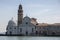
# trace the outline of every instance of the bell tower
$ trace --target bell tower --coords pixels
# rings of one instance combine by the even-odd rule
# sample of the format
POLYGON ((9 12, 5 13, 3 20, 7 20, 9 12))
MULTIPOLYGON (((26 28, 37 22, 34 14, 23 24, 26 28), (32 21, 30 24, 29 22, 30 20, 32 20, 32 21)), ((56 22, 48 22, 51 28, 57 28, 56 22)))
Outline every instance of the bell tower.
POLYGON ((22 5, 20 3, 18 10, 18 25, 22 23, 23 17, 23 12, 22 5))

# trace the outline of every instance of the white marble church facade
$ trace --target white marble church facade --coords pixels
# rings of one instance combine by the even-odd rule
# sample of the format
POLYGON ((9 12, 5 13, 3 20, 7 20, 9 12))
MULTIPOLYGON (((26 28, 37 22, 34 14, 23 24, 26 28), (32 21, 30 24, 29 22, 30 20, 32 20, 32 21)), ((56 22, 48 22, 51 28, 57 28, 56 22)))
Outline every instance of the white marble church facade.
POLYGON ((34 34, 35 32, 35 26, 31 23, 31 19, 30 18, 26 16, 25 18, 24 16, 24 21, 23 19, 22 24, 19 25, 19 31, 18 29, 19 33, 19 34, 28 35, 34 34))
POLYGON ((9 35, 30 35, 35 34, 35 24, 34 26, 31 22, 31 18, 30 18, 27 16, 26 15, 23 19, 23 14, 22 5, 20 3, 18 11, 18 23, 17 21, 18 25, 17 26, 13 20, 11 20, 9 21, 7 27, 6 32, 7 30, 6 34, 9 35))

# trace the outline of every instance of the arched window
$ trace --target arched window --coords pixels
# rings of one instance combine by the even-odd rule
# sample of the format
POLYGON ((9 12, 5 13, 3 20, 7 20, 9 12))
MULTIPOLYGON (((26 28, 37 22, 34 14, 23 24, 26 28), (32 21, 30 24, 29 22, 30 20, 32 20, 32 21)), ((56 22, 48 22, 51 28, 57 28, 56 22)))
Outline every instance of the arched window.
POLYGON ((26 31, 26 35, 28 35, 28 31, 26 31))
POLYGON ((38 33, 38 31, 36 31, 36 36, 38 33))
POLYGON ((55 35, 57 33, 53 32, 52 31, 52 35, 55 35))
POLYGON ((25 23, 28 24, 28 22, 25 23))
POLYGON ((32 31, 33 33, 33 29, 32 27, 32 31))
POLYGON ((36 30, 36 25, 35 28, 36 30))
POLYGON ((16 28, 17 27, 13 28, 16 29, 16 28))
POLYGON ((47 35, 47 31, 43 31, 42 35, 43 33, 43 35, 47 35))
POLYGON ((10 29, 12 29, 11 26, 10 29))
POLYGON ((20 28, 20 32, 22 32, 22 28, 20 28))
POLYGON ((11 30, 10 32, 10 36, 12 34, 11 30))

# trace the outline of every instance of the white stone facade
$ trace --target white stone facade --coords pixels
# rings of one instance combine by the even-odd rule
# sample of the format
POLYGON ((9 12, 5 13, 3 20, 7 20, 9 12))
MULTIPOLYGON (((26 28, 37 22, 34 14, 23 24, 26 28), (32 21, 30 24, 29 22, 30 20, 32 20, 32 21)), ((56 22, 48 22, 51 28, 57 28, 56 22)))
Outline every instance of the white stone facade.
POLYGON ((8 22, 7 28, 6 31, 7 29, 7 34, 17 34, 17 27, 15 23, 11 20, 8 22))
POLYGON ((27 15, 26 18, 25 16, 23 20, 21 25, 20 23, 19 27, 18 25, 17 27, 16 24, 12 21, 13 20, 9 21, 7 28, 7 34, 11 34, 14 35, 15 34, 20 35, 21 34, 26 35, 30 35, 35 34, 35 24, 34 26, 31 22, 31 20, 27 15))
POLYGON ((19 25, 19 34, 29 35, 33 33, 35 33, 35 26, 31 23, 31 19, 30 18, 26 16, 27 17, 24 17, 22 24, 19 25))

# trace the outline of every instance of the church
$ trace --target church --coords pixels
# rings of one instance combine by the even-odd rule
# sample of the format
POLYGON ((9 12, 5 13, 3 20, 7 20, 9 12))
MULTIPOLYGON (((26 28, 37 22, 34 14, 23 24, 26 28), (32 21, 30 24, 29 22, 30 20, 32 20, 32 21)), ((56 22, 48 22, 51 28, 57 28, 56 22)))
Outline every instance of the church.
POLYGON ((34 24, 32 24, 32 20, 33 21, 37 20, 33 18, 28 18, 30 17, 26 16, 23 18, 23 9, 21 4, 20 3, 18 10, 18 17, 17 26, 16 23, 12 20, 11 19, 8 23, 6 30, 7 30, 6 34, 11 35, 30 35, 35 34, 35 30, 36 32, 35 28, 36 28, 34 24))
POLYGON ((27 36, 34 35, 32 36, 37 35, 60 35, 60 25, 51 24, 53 25, 45 23, 38 23, 35 18, 31 18, 27 16, 26 15, 23 19, 23 8, 21 4, 20 4, 18 8, 18 17, 17 26, 16 23, 12 20, 11 19, 8 23, 6 30, 6 35, 26 35, 24 36, 29 35, 27 36))

